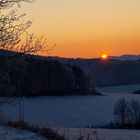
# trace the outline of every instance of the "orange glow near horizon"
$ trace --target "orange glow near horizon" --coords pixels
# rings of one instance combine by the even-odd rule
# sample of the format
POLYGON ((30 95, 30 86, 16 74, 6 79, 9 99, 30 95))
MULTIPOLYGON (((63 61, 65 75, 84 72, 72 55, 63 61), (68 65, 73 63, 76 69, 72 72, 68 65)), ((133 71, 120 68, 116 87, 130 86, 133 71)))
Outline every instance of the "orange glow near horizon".
POLYGON ((116 56, 124 54, 140 54, 140 0, 67 0, 46 0, 48 1, 43 0, 39 0, 31 4, 25 4, 21 9, 23 10, 20 12, 26 12, 29 19, 33 20, 33 24, 30 30, 37 35, 41 35, 42 34, 47 35, 47 45, 49 49, 55 44, 57 45, 50 53, 51 56, 72 57, 77 58, 75 57, 91 58, 98 57, 105 52, 112 56, 114 55, 116 56))

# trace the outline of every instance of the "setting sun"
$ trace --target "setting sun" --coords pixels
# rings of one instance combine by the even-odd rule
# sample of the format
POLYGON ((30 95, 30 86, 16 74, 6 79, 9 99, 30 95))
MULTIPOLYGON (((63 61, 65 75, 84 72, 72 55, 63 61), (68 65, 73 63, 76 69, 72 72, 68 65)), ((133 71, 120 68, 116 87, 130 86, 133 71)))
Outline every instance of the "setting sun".
POLYGON ((106 60, 108 57, 108 55, 106 54, 102 54, 101 58, 104 60, 106 60))

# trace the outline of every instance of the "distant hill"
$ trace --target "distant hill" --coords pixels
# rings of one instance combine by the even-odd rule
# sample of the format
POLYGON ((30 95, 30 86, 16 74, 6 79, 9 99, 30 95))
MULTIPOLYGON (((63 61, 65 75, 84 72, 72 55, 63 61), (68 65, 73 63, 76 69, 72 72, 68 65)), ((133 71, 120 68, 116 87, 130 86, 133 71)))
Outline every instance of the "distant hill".
POLYGON ((125 54, 127 55, 116 56, 112 56, 108 57, 111 59, 124 60, 122 61, 129 60, 136 60, 140 59, 140 55, 135 55, 125 54))
POLYGON ((93 85, 100 86, 107 86, 122 85, 135 84, 139 84, 140 82, 140 55, 123 55, 121 56, 116 57, 114 56, 109 58, 111 59, 105 60, 105 61, 99 58, 93 59, 75 58, 70 58, 52 57, 37 57, 35 58, 42 59, 46 59, 50 61, 58 61, 61 63, 66 64, 75 65, 81 68, 89 76, 91 80, 93 85))
POLYGON ((79 58, 75 59, 57 58, 56 57, 54 58, 48 58, 52 60, 57 60, 62 63, 68 63, 66 64, 76 65, 82 68, 83 71, 88 74, 92 81, 92 84, 94 84, 97 86, 107 86, 122 85, 135 84, 139 84, 140 82, 140 59, 133 60, 127 59, 128 60, 116 59, 112 59, 114 58, 106 60, 98 59, 83 59, 79 58))
POLYGON ((140 62, 139 55, 129 55, 117 56, 119 57, 114 56, 110 57, 111 58, 107 60, 103 60, 99 58, 93 59, 75 58, 70 58, 52 57, 37 56, 31 55, 25 55, 24 57, 27 59, 32 59, 37 62, 42 63, 45 61, 50 62, 54 62, 58 61, 63 65, 70 67, 76 66, 80 68, 85 74, 90 79, 91 85, 100 86, 108 86, 121 85, 136 84, 140 84, 140 62))

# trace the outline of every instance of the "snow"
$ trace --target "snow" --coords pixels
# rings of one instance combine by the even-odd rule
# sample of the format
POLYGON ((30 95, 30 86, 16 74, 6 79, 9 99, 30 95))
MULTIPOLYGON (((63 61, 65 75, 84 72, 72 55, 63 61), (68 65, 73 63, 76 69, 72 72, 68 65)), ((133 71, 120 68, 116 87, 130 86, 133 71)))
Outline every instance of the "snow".
POLYGON ((38 135, 34 133, 26 131, 13 128, 2 126, 0 126, 0 140, 47 140, 41 136, 38 135))
POLYGON ((127 130, 111 129, 90 129, 84 128, 86 129, 80 128, 82 129, 77 128, 73 128, 65 129, 65 130, 62 127, 59 131, 59 134, 63 134, 64 132, 65 131, 65 134, 68 139, 69 137, 69 140, 78 140, 76 139, 80 136, 84 136, 82 137, 86 138, 90 135, 89 140, 98 140, 96 139, 101 140, 140 140, 140 130, 127 130))
MULTIPOLYGON (((136 99, 140 101, 140 95, 133 94, 131 93, 135 90, 140 89, 140 85, 129 85, 127 86, 120 86, 101 88, 97 89, 100 91, 105 95, 101 96, 72 96, 50 97, 45 97, 29 98, 25 98, 24 100, 24 104, 25 120, 30 123, 37 124, 41 126, 52 126, 50 125, 57 126, 72 127, 93 126, 100 126, 109 123, 110 121, 114 121, 113 111, 114 107, 114 105, 117 101, 119 99, 125 97, 127 100, 136 99)), ((8 106, 7 105, 3 107, 3 112, 6 118, 13 119, 17 119, 18 115, 18 107, 8 106)))
POLYGON ((139 89, 140 89, 140 84, 135 84, 137 85, 127 85, 113 86, 108 87, 98 88, 101 93, 120 93, 118 94, 122 93, 121 94, 127 93, 125 94, 131 94, 135 91, 139 89))
MULTIPOLYGON (((140 130, 128 130, 106 129, 93 129, 83 128, 83 126, 100 126, 104 124, 108 123, 114 119, 113 115, 113 111, 114 105, 118 99, 125 97, 127 100, 136 99, 140 101, 140 95, 132 94, 133 91, 140 89, 140 85, 129 85, 127 86, 118 86, 110 87, 98 88, 99 91, 103 93, 103 96, 71 96, 51 97, 24 98, 24 106, 25 120, 30 123, 37 124, 41 126, 53 126, 52 128, 57 132, 61 134, 65 134, 71 140, 76 140, 80 135, 86 137, 90 134, 92 140, 97 138, 101 140, 140 140, 140 130)), ((25 139, 32 140, 43 140, 43 138, 33 133, 12 128, 0 126, 0 140, 12 140, 18 140, 16 139, 25 140, 25 139)), ((18 119, 18 107, 16 106, 5 105, 3 108, 3 114, 6 118, 13 119, 18 119)))

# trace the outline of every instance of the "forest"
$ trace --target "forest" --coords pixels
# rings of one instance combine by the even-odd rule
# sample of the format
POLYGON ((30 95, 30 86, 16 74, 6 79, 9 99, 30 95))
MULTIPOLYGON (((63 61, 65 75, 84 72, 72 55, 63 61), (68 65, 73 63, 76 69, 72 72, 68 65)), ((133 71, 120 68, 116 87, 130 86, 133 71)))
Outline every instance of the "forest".
POLYGON ((67 64, 63 64, 56 60, 55 61, 51 61, 46 59, 39 59, 35 56, 33 57, 29 55, 23 56, 19 58, 13 59, 9 61, 7 61, 7 59, 6 55, 5 55, 0 58, 0 92, 0 96, 12 96, 10 97, 17 96, 47 96, 74 95, 95 95, 100 94, 95 89, 94 85, 91 84, 91 80, 89 76, 79 67, 75 65, 67 64))

